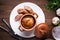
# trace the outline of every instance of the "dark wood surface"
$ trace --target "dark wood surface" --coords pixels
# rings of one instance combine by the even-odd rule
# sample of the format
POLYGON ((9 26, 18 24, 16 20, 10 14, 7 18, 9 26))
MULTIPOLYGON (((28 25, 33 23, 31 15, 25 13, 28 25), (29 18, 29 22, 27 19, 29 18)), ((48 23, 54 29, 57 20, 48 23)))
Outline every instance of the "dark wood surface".
MULTIPOLYGON (((7 20, 9 24, 9 20, 10 14, 13 8, 17 5, 23 2, 32 2, 36 4, 40 7, 41 7, 41 8, 43 11, 45 15, 45 20, 46 18, 45 22, 51 27, 49 28, 53 28, 53 26, 51 22, 51 20, 55 15, 56 17, 56 13, 55 12, 51 10, 47 10, 45 6, 47 4, 48 0, 0 0, 0 25, 8 29, 9 30, 5 24, 1 21, 1 18, 3 18, 7 20)), ((18 40, 13 38, 10 36, 10 35, 0 29, 0 40, 18 40)), ((34 38, 26 39, 28 38, 23 38, 23 40, 41 40, 35 37, 34 38)), ((52 38, 51 33, 50 33, 48 37, 48 38, 52 38)))

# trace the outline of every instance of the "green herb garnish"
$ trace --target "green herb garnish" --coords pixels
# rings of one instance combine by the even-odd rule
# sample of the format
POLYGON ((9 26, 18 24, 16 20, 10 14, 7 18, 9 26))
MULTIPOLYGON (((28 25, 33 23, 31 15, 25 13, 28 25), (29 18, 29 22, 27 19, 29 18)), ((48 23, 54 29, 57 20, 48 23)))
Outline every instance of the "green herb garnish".
POLYGON ((60 0, 49 0, 47 4, 46 3, 46 8, 49 9, 55 10, 59 8, 60 8, 60 0))

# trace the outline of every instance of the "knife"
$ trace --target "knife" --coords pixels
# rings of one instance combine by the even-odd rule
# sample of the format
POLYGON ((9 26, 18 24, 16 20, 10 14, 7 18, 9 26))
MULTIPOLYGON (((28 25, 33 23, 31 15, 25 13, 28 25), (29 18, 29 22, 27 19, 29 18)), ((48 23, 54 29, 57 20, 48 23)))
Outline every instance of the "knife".
POLYGON ((13 34, 14 32, 11 27, 5 19, 2 19, 2 21, 7 27, 8 25, 8 27, 12 32, 13 34))
POLYGON ((8 28, 13 32, 11 33, 17 37, 22 40, 22 37, 17 34, 15 34, 15 33, 12 29, 11 27, 5 19, 2 19, 3 23, 7 26, 8 26, 8 28))
POLYGON ((1 29, 6 32, 14 38, 19 40, 23 40, 21 38, 17 37, 13 34, 10 32, 8 32, 10 31, 5 28, 1 26, 0 25, 0 29, 1 29))

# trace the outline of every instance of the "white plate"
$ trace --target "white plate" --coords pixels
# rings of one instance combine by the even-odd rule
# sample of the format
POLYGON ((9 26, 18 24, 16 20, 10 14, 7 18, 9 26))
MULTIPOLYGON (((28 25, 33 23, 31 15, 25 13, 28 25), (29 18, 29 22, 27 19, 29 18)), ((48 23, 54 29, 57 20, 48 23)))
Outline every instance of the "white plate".
POLYGON ((11 11, 10 16, 10 24, 12 28, 15 33, 16 34, 17 34, 22 37, 26 38, 30 38, 36 36, 34 34, 34 30, 27 32, 26 31, 22 32, 18 29, 18 28, 20 24, 20 22, 18 20, 16 23, 15 19, 14 19, 17 14, 18 14, 17 11, 19 8, 22 8, 27 5, 28 6, 32 8, 34 12, 36 12, 38 15, 38 17, 36 21, 37 21, 37 25, 41 23, 45 23, 45 16, 41 8, 35 4, 30 2, 26 2, 22 3, 18 5, 11 11))

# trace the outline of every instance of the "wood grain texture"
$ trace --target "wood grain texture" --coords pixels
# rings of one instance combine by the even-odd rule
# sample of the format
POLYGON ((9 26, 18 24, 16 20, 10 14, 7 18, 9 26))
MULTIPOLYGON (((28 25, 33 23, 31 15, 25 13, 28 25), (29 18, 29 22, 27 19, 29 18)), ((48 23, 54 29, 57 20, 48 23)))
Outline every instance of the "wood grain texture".
MULTIPOLYGON (((46 21, 45 19, 46 23, 51 27, 49 28, 53 28, 53 26, 51 22, 51 20, 55 15, 56 17, 56 13, 55 12, 51 10, 47 10, 45 6, 47 4, 48 0, 0 0, 0 25, 8 29, 7 27, 3 22, 2 24, 1 18, 3 18, 7 20, 9 24, 9 17, 12 10, 15 6, 23 2, 32 2, 36 4, 40 7, 41 7, 41 8, 43 11, 45 15, 45 17, 46 21)), ((0 40, 18 40, 13 38, 5 32, 0 29, 0 40)), ((30 38, 30 39, 23 38, 23 40, 41 40, 35 37, 34 38, 30 38)), ((52 38, 51 33, 50 33, 48 37, 48 38, 52 38)))

